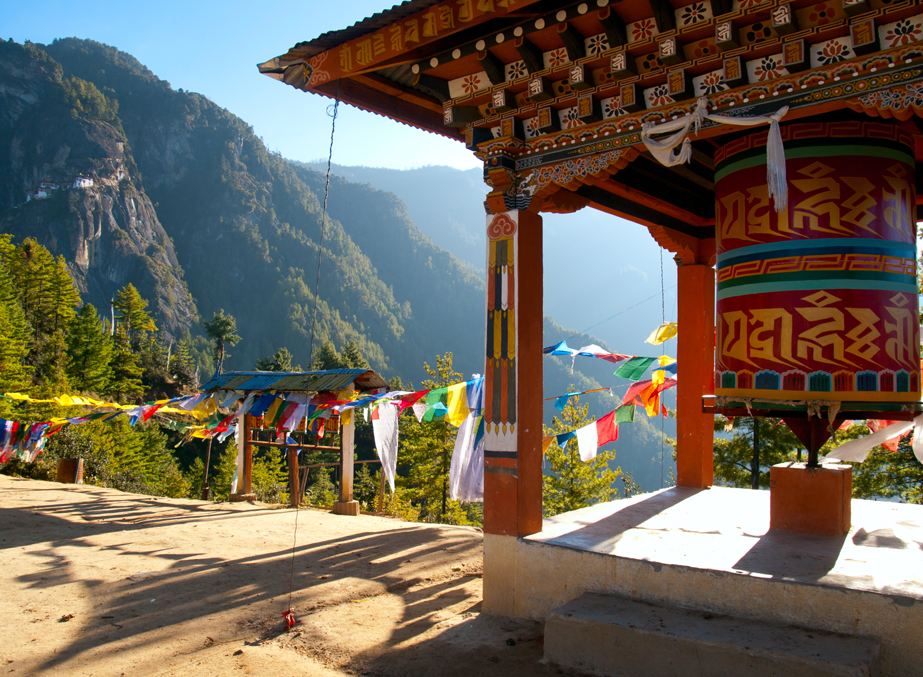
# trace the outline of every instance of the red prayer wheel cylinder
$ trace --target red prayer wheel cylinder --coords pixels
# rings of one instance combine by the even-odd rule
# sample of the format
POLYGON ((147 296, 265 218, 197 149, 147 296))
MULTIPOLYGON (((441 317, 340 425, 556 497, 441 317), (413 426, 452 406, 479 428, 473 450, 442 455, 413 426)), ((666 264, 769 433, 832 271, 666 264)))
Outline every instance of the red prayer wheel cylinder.
POLYGON ((897 126, 884 123, 859 121, 794 124, 782 127, 788 186, 787 210, 776 212, 767 190, 766 131, 750 134, 727 144, 716 156, 716 235, 717 239, 716 342, 716 396, 723 397, 882 403, 909 402, 920 400, 920 350, 916 270, 915 165, 912 138, 897 126))

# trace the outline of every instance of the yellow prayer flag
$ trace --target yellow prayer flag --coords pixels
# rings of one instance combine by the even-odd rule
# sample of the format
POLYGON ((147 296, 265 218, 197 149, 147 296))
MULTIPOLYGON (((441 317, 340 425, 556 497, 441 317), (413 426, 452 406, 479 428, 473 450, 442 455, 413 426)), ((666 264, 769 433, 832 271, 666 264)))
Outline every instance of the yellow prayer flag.
POLYGON ((445 417, 448 422, 454 426, 458 427, 463 423, 469 412, 467 400, 467 383, 461 383, 448 386, 447 393, 447 412, 445 417))
POLYGON ((676 363, 676 358, 673 358, 666 355, 663 355, 657 359, 658 366, 663 367, 676 363))
POLYGON ((670 322, 662 325, 653 331, 652 334, 644 341, 650 344, 659 345, 672 338, 676 337, 678 332, 678 324, 675 322, 670 322))
POLYGON ((553 434, 552 436, 546 436, 542 438, 542 446, 543 454, 547 453, 547 450, 556 438, 553 434))

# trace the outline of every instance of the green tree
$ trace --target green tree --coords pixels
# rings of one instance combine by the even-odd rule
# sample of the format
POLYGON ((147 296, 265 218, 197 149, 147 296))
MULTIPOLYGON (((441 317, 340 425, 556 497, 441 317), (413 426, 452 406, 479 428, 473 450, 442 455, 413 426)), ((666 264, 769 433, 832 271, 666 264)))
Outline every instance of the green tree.
MULTIPOLYGON (((31 382, 32 368, 27 362, 33 333, 32 328, 21 307, 16 294, 12 276, 10 275, 7 254, 16 250, 10 243, 10 235, 0 236, 0 393, 11 392, 20 392, 28 389, 31 382)), ((0 417, 7 418, 14 412, 8 400, 0 400, 0 417)))
POLYGON ((373 475, 370 469, 370 464, 364 463, 359 466, 354 479, 354 496, 355 500, 359 501, 361 508, 367 511, 377 511, 377 501, 380 484, 380 470, 373 475))
POLYGON ((190 348, 189 342, 184 339, 179 342, 176 352, 172 354, 170 359, 169 370, 171 376, 177 383, 187 386, 192 386, 194 381, 195 367, 190 348))
MULTIPOLYGON (((402 497, 407 497, 419 512, 419 520, 427 522, 469 524, 476 523, 478 509, 472 505, 460 506, 458 502, 449 499, 448 490, 451 455, 454 447, 457 430, 442 418, 420 423, 412 415, 404 418, 400 426, 400 443, 399 462, 407 474, 397 478, 396 483, 402 491, 402 497)), ((448 352, 437 358, 435 368, 424 362, 424 368, 431 378, 423 381, 422 387, 426 389, 437 389, 462 381, 462 375, 453 369, 453 354, 448 352)))
MULTIPOLYGON (((545 472, 543 478, 543 512, 545 516, 551 516, 617 498, 618 490, 613 484, 621 474, 621 469, 611 470, 608 464, 615 459, 616 452, 612 450, 599 452, 595 458, 586 463, 580 459, 576 438, 566 443, 563 449, 554 440, 545 453, 545 472)), ((569 399, 562 413, 552 419, 552 426, 543 426, 545 436, 554 435, 575 430, 593 422, 594 418, 588 416, 588 404, 580 405, 578 396, 569 399)))
POLYGON ((225 314, 224 310, 220 309, 219 311, 214 313, 211 321, 207 321, 203 323, 207 335, 213 342, 215 359, 217 364, 223 364, 225 353, 225 344, 232 346, 236 345, 242 338, 235 333, 236 329, 236 320, 231 314, 225 314))
POLYGON ((270 449, 268 452, 261 454, 253 459, 251 483, 252 489, 258 500, 265 503, 284 503, 288 501, 288 476, 283 462, 281 453, 275 449, 270 449))
POLYGON ((327 468, 322 467, 313 469, 315 479, 308 491, 310 504, 321 507, 327 507, 332 506, 336 499, 335 487, 330 478, 330 473, 327 468))
POLYGON ((67 338, 67 373, 72 385, 82 391, 102 394, 107 391, 112 375, 111 361, 113 349, 112 341, 106 332, 103 321, 98 315, 95 307, 91 304, 86 304, 70 322, 67 338))
POLYGON ((340 357, 340 365, 342 368, 363 369, 369 369, 369 362, 366 360, 357 344, 353 340, 349 340, 346 344, 340 357))
POLYGON ((730 438, 717 437, 714 441, 714 476, 716 485, 742 488, 769 487, 769 469, 775 464, 797 459, 798 450, 803 446, 789 429, 780 419, 759 417, 737 417, 732 422, 720 415, 715 421, 715 431, 734 432, 730 438))
POLYGON ((112 359, 110 364, 112 373, 109 389, 109 393, 121 398, 129 398, 140 396, 144 391, 141 379, 144 370, 138 363, 138 357, 131 349, 130 343, 124 327, 120 326, 117 330, 114 339, 112 359))
POLYGON ((300 371, 300 366, 293 369, 292 362, 292 355, 286 347, 281 347, 275 354, 275 355, 257 359, 255 365, 255 369, 261 371, 281 372, 300 371))
POLYGON ((118 313, 117 324, 125 332, 131 351, 140 354, 150 333, 157 331, 157 327, 147 311, 148 302, 143 299, 135 287, 130 283, 118 291, 113 301, 113 306, 118 313))
POLYGON ((321 371, 340 368, 341 362, 341 358, 332 342, 327 339, 318 351, 313 363, 313 369, 321 371))
POLYGON ((226 442, 223 452, 221 453, 217 468, 214 473, 214 479, 209 481, 213 500, 229 500, 231 485, 236 469, 236 459, 238 451, 235 438, 232 436, 226 442))

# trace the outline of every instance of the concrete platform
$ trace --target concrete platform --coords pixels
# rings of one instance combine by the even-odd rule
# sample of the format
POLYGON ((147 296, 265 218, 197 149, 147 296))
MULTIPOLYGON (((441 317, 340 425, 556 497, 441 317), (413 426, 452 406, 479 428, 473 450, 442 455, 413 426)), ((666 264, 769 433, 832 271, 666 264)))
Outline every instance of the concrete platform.
POLYGON ((769 531, 769 492, 720 488, 701 490, 674 488, 621 501, 606 503, 544 520, 543 531, 522 539, 485 534, 485 612, 545 620, 551 611, 589 591, 622 595, 633 599, 826 631, 877 638, 882 641, 881 675, 920 675, 923 662, 923 516, 923 507, 886 502, 852 501, 852 528, 845 536, 831 537, 769 531))
POLYGON ((613 677, 760 677, 878 677, 881 643, 876 640, 820 631, 806 632, 799 628, 629 600, 623 597, 587 593, 555 610, 546 621, 544 649, 546 659, 561 666, 613 677))

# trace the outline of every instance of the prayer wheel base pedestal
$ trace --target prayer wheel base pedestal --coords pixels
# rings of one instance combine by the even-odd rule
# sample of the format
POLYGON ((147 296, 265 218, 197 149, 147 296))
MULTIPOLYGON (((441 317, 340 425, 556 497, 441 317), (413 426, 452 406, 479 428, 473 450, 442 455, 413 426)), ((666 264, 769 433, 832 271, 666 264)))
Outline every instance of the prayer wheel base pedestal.
POLYGON ((852 482, 850 465, 828 464, 809 468, 806 463, 789 462, 775 465, 770 470, 770 529, 775 530, 829 536, 843 536, 849 531, 851 522, 851 496, 852 482))
POLYGON ((359 502, 355 500, 350 501, 337 501, 335 502, 332 510, 333 514, 358 516, 360 513, 360 509, 359 502))
POLYGON ((249 494, 231 494, 229 497, 230 502, 241 502, 256 501, 257 499, 256 494, 251 493, 249 494))

